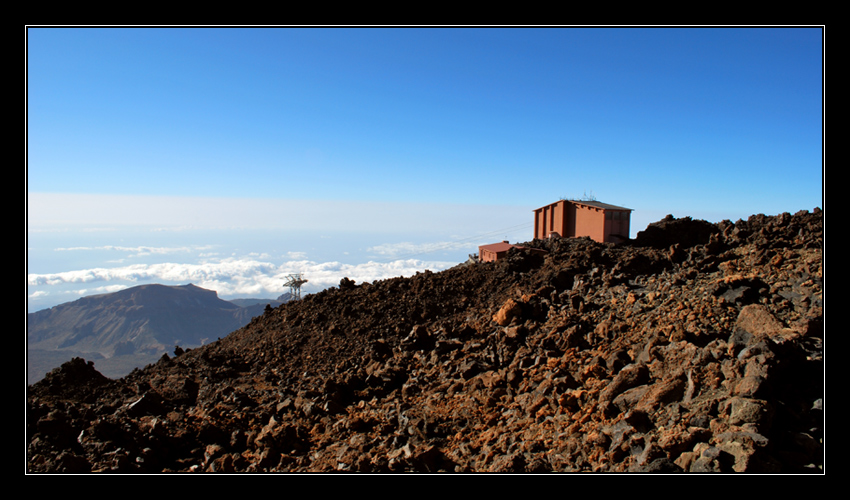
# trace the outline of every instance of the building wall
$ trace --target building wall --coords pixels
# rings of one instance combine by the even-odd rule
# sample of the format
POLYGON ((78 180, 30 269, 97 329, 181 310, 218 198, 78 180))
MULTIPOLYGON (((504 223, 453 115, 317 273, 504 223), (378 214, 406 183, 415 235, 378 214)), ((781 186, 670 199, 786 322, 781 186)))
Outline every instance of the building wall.
POLYGON ((479 253, 479 260, 482 262, 487 262, 496 261, 498 258, 498 253, 490 250, 482 249, 479 253))
POLYGON ((569 221, 573 206, 563 200, 535 210, 535 221, 534 238, 539 239, 547 238, 552 232, 556 232, 559 236, 564 236, 568 229, 569 221))
POLYGON ((511 244, 507 241, 503 241, 502 243, 498 243, 479 246, 479 262, 492 262, 504 258, 511 248, 522 248, 545 255, 547 251, 539 249, 535 249, 511 244))
POLYGON ((514 246, 505 240, 504 242, 485 245, 479 245, 479 262, 491 262, 502 258, 506 255, 508 250, 514 246))
POLYGON ((534 239, 544 239, 554 232, 563 237, 581 237, 586 236, 598 242, 608 242, 619 243, 624 238, 628 238, 630 225, 630 211, 604 209, 572 202, 563 200, 535 210, 534 239))
POLYGON ((571 236, 578 237, 587 236, 596 241, 603 242, 605 237, 605 213, 602 209, 584 206, 576 206, 575 229, 571 236))
POLYGON ((614 211, 607 211, 605 217, 604 242, 618 243, 629 237, 630 227, 630 212, 614 211))
POLYGON ((548 228, 551 222, 552 205, 543 207, 539 209, 535 210, 535 215, 534 238, 541 239, 545 238, 548 232, 548 228))
POLYGON ((570 237, 575 236, 578 208, 575 204, 564 201, 562 201, 563 209, 563 221, 562 230, 559 234, 566 237, 570 237))

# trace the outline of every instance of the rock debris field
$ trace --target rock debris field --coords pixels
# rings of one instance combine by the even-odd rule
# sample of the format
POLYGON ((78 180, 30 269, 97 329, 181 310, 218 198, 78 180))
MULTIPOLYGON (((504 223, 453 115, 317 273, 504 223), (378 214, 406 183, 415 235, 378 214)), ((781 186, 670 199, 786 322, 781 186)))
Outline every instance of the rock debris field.
POLYGON ((546 250, 546 255, 514 248, 503 261, 462 265, 443 271, 362 284, 343 278, 339 286, 266 311, 246 326, 204 347, 175 352, 116 381, 100 375, 91 363, 76 357, 27 389, 27 471, 31 473, 204 473, 270 472, 427 473, 486 472, 823 473, 824 418, 823 211, 815 210, 716 223, 668 216, 623 245, 601 244, 586 238, 536 240, 525 245, 546 250))

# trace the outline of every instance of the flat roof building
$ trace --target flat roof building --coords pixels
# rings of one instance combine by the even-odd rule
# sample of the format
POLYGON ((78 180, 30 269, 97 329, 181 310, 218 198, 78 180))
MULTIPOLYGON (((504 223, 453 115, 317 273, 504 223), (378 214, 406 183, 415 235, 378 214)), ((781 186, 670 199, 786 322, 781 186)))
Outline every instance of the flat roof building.
POLYGON ((630 214, 632 209, 595 201, 562 200, 534 210, 534 239, 542 239, 554 236, 567 237, 578 237, 587 236, 598 242, 605 242, 618 243, 628 239, 630 228, 630 214))
MULTIPOLYGON (((501 241, 503 242, 479 246, 479 262, 490 262, 498 260, 505 257, 511 248, 529 248, 519 245, 511 244, 507 241, 501 241)), ((545 254, 545 251, 537 249, 529 249, 535 252, 545 254)))
POLYGON ((495 261, 505 256, 510 248, 518 247, 515 245, 511 244, 507 241, 484 245, 479 246, 479 262, 488 262, 495 261))

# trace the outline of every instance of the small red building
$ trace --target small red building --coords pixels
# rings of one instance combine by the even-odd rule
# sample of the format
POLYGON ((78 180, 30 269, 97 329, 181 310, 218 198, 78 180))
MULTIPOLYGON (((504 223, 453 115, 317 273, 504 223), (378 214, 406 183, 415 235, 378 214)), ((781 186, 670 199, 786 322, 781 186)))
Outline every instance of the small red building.
MULTIPOLYGON (((529 248, 519 245, 511 244, 507 241, 479 246, 479 262, 490 262, 498 260, 505 257, 508 251, 512 248, 529 248)), ((538 252, 542 254, 546 253, 545 251, 537 249, 530 249, 534 252, 538 252)))
POLYGON ((534 239, 541 239, 556 235, 562 237, 578 237, 587 236, 598 242, 607 242, 618 243, 628 239, 630 228, 630 217, 631 209, 594 201, 561 200, 534 210, 534 239))
POLYGON ((502 242, 479 246, 479 262, 489 262, 497 260, 504 257, 509 249, 518 246, 509 243, 507 240, 502 242))

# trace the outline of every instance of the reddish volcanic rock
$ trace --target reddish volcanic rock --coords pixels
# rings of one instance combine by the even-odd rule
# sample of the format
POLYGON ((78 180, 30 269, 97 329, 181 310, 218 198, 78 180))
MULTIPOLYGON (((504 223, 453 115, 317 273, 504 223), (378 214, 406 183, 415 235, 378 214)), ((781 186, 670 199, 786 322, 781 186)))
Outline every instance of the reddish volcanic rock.
POLYGON ((459 266, 442 272, 357 284, 345 279, 339 286, 269 310, 246 326, 209 345, 176 353, 118 380, 103 379, 82 359, 67 363, 28 389, 28 471, 33 472, 255 472, 259 471, 438 472, 533 472, 556 471, 657 472, 823 472, 823 213, 817 210, 717 224, 669 217, 649 227, 634 241, 619 245, 595 243, 587 238, 534 240, 523 245, 548 252, 513 249, 500 261, 459 266))

